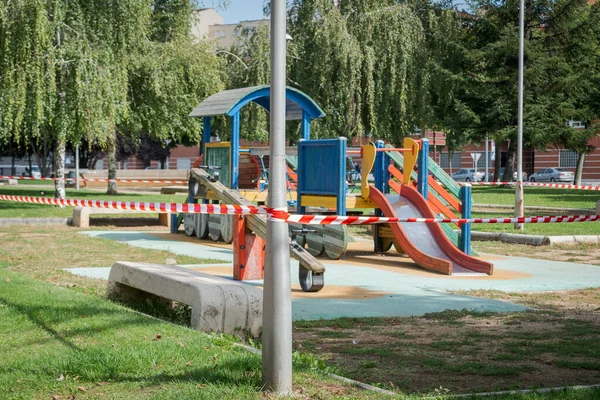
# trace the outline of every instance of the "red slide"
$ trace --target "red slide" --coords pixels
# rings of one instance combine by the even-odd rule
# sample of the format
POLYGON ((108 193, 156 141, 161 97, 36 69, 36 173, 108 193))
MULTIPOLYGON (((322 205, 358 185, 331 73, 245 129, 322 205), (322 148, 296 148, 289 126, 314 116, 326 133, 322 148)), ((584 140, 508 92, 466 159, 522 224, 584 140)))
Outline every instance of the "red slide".
MULTIPOLYGON (((456 247, 443 232, 439 224, 419 223, 391 223, 390 226, 396 239, 407 254, 422 268, 449 275, 454 274, 469 274, 480 273, 493 275, 493 264, 465 254, 456 247)), ((400 191, 401 195, 391 195, 387 197, 373 186, 370 187, 370 198, 382 211, 385 217, 413 218, 436 218, 436 216, 420 193, 411 186, 403 184, 400 191)))

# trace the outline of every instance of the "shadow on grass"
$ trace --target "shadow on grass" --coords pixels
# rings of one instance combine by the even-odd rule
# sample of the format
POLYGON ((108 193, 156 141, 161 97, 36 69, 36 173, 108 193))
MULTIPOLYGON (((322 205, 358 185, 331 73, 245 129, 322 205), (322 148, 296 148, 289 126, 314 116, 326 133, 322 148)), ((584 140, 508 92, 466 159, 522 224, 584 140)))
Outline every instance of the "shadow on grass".
MULTIPOLYGON (((53 324, 62 323, 73 320, 103 315, 109 316, 115 314, 115 310, 111 310, 107 308, 87 305, 83 306, 60 306, 56 304, 40 305, 23 305, 12 302, 4 297, 0 296, 0 303, 22 315, 26 316, 30 321, 67 347, 78 351, 82 350, 68 338, 83 335, 88 336, 92 334, 97 334, 112 329, 121 329, 126 323, 127 326, 154 323, 158 324, 159 322, 140 317, 133 321, 129 317, 126 322, 120 319, 112 322, 100 325, 95 324, 91 327, 86 328, 68 329, 63 334, 52 327, 53 324)), ((41 343, 37 339, 36 344, 41 343)))

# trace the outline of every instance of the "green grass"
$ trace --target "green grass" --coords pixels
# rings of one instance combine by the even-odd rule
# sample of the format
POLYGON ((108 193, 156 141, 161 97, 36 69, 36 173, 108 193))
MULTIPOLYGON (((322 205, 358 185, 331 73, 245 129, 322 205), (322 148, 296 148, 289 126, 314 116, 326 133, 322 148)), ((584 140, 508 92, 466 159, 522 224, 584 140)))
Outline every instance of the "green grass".
MULTIPOLYGON (((234 346, 231 338, 205 334, 139 314, 111 302, 38 281, 3 267, 0 271, 0 379, 0 392, 3 400, 16 399, 82 398, 145 399, 189 399, 262 398, 261 357, 234 346)), ((294 385, 311 398, 383 398, 342 386, 310 370, 309 358, 294 356, 294 385), (339 394, 330 394, 324 389, 337 388, 339 394)))
MULTIPOLYGON (((596 203, 600 198, 600 192, 569 189, 546 188, 540 187, 524 187, 524 206, 554 207, 561 208, 584 208, 595 209, 596 203)), ((474 204, 489 204, 514 205, 515 191, 514 187, 509 188, 493 187, 473 187, 472 191, 474 204)))
MULTIPOLYGON (((0 201, 0 218, 24 218, 71 217, 73 213, 72 207, 62 207, 7 201, 0 201)), ((108 195, 100 191, 67 189, 66 194, 67 198, 89 200, 114 200, 130 202, 159 202, 170 203, 172 202, 181 203, 185 202, 187 196, 184 194, 164 195, 158 194, 145 194, 127 193, 115 195, 108 195)), ((0 187, 0 194, 20 196, 45 197, 54 198, 54 190, 51 188, 40 188, 35 186, 23 187, 0 187)))

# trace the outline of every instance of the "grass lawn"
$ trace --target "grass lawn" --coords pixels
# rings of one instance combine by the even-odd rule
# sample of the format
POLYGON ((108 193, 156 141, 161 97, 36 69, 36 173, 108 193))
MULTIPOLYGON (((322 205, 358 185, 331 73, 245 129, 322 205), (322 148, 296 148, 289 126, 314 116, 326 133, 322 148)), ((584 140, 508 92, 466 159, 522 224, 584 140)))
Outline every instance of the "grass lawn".
MULTIPOLYGON (((0 201, 0 218, 24 218, 71 217, 73 213, 72 207, 62 207, 7 201, 0 201)), ((67 198, 90 200, 114 200, 132 202, 152 202, 175 203, 184 203, 187 197, 185 194, 176 194, 170 195, 150 194, 125 193, 117 195, 107 195, 101 191, 66 189, 67 198)), ((41 188, 33 185, 25 187, 0 187, 0 194, 20 196, 45 197, 54 197, 54 190, 50 186, 41 188)))
MULTIPOLYGON (((563 208, 582 208, 595 209, 597 201, 600 200, 600 191, 590 191, 567 189, 548 188, 540 187, 526 187, 524 189, 524 202, 525 206, 533 206, 563 208)), ((475 186, 472 190, 474 204, 492 204, 509 205, 514 206, 515 192, 515 187, 506 188, 498 187, 479 187, 475 186)))
MULTIPOLYGON (((168 252, 134 248, 122 243, 80 235, 77 229, 64 226, 48 227, 13 226, 0 228, 0 352, 0 398, 5 399, 96 399, 185 399, 274 398, 261 391, 261 358, 233 346, 235 338, 205 334, 142 315, 104 299, 106 281, 70 275, 63 267, 108 266, 117 260, 161 262, 167 258, 176 258, 177 264, 200 263, 206 260, 177 256, 168 252)), ((507 314, 448 312, 410 318, 364 318, 294 323, 294 398, 307 399, 377 399, 390 397, 352 388, 310 369, 316 367, 399 392, 398 398, 444 398, 445 393, 453 393, 600 383, 600 324, 596 315, 600 305, 600 290, 590 289, 568 293, 524 294, 487 291, 466 294, 521 302, 540 310, 507 314)), ((596 399, 600 397, 600 389, 544 394, 508 395, 493 397, 501 399, 596 399)), ((504 251, 523 253, 522 247, 506 246, 504 251)))

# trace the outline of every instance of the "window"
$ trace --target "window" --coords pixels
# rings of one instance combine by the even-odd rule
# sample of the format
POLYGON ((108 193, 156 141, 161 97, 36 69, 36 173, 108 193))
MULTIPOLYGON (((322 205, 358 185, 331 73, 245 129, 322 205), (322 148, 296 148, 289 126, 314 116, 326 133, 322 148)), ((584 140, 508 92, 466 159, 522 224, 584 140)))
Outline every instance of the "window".
POLYGON ((571 120, 567 122, 567 125, 573 128, 577 128, 580 129, 585 128, 585 124, 581 121, 580 121, 571 120))
POLYGON ((571 168, 576 167, 577 163, 578 156, 577 152, 576 152, 569 150, 560 150, 559 155, 559 166, 562 167, 567 168, 571 168))
MULTIPOLYGON (((440 155, 440 167, 446 169, 450 168, 449 155, 447 152, 442 152, 440 155)), ((452 155, 452 168, 456 168, 461 166, 461 153, 459 152, 454 152, 452 155)))
MULTIPOLYGON (((485 152, 479 152, 480 156, 477 162, 477 170, 481 170, 485 169, 485 152)), ((493 166, 492 153, 491 151, 488 151, 488 168, 493 171, 493 166)))

